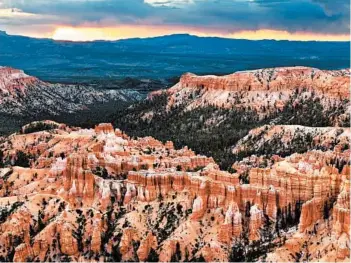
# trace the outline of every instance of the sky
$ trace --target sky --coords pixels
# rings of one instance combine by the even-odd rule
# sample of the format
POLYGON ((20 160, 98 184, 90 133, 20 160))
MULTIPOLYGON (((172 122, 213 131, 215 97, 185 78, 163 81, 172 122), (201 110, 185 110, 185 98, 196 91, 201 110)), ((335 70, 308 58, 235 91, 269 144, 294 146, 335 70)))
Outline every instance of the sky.
POLYGON ((0 0, 0 29, 10 34, 44 38, 52 38, 58 40, 85 41, 100 40, 112 40, 136 37, 148 37, 180 33, 187 33, 200 36, 215 36, 231 38, 255 39, 350 41, 350 0, 0 0))

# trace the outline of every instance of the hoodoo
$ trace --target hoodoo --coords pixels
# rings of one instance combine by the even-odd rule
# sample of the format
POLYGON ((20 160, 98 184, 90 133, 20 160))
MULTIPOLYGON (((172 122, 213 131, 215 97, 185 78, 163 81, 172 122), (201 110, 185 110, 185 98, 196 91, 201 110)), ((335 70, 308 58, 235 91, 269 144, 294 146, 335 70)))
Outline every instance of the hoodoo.
MULTIPOLYGON (((333 239, 333 244, 323 256, 325 260, 349 259, 349 167, 347 163, 350 150, 335 145, 324 152, 315 150, 278 159, 267 168, 244 167, 236 173, 221 171, 212 158, 196 154, 187 148, 174 149, 172 142, 163 143, 151 137, 132 139, 110 124, 101 124, 92 129, 83 129, 57 124, 52 129, 23 134, 14 134, 2 140, 3 164, 8 165, 12 162, 20 164, 26 159, 27 168, 16 166, 1 169, 0 193, 1 213, 0 257, 5 260, 11 257, 10 252, 14 249, 13 260, 91 260, 97 257, 107 260, 138 260, 147 261, 154 257, 164 261, 205 259, 210 260, 229 260, 233 246, 241 251, 240 246, 247 246, 246 256, 256 259, 266 255, 273 260, 295 260, 294 255, 286 257, 281 250, 294 244, 295 251, 302 251, 306 248, 300 244, 308 240, 314 244, 309 248, 310 258, 318 259, 323 245, 313 240, 314 236, 333 239), (243 173, 248 173, 249 182, 242 182, 243 173)), ((328 134, 337 134, 343 140, 339 143, 349 143, 343 132, 334 133, 330 127, 328 134)))

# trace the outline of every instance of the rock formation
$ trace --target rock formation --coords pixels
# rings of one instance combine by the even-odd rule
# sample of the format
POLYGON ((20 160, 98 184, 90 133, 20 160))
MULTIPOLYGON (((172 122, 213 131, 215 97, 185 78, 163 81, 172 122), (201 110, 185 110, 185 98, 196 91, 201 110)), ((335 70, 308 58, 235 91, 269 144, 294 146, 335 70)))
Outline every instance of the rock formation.
POLYGON ((45 82, 26 74, 21 70, 15 69, 8 67, 0 67, 0 112, 3 116, 6 126, 0 128, 0 133, 11 133, 18 129, 23 122, 23 120, 28 122, 34 119, 37 120, 47 116, 54 117, 60 115, 80 112, 92 109, 101 103, 113 102, 117 101, 126 102, 133 102, 139 100, 144 96, 137 91, 130 89, 121 89, 115 90, 97 89, 90 85, 82 85, 54 84, 45 82))
MULTIPOLYGON (((175 106, 185 105, 185 110, 189 110, 200 107, 204 107, 208 105, 231 109, 232 107, 239 108, 249 108, 254 110, 262 117, 267 116, 278 109, 282 110, 287 103, 293 103, 294 108, 299 106, 302 102, 303 97, 307 98, 312 97, 319 98, 323 106, 327 109, 333 106, 335 101, 342 102, 343 98, 348 97, 350 81, 350 70, 339 70, 331 71, 305 67, 282 67, 238 72, 224 76, 199 76, 189 73, 184 74, 176 85, 166 91, 167 97, 167 109, 169 110, 175 106)), ((154 97, 163 93, 163 90, 150 93, 149 98, 151 101, 154 97)))
MULTIPOLYGON (((314 150, 329 150, 342 151, 348 148, 347 139, 350 135, 350 115, 350 102, 347 95, 349 91, 350 81, 350 69, 329 71, 303 67, 285 67, 238 72, 225 76, 198 76, 188 73, 183 75, 178 83, 166 90, 161 90, 150 93, 147 100, 137 104, 116 115, 114 124, 119 126, 131 136, 137 137, 149 134, 164 141, 172 138, 178 147, 186 145, 194 151, 212 156, 222 170, 228 170, 235 160, 243 161, 243 158, 257 158, 257 166, 267 166, 268 156, 285 157, 297 152, 302 153, 314 150)), ((236 170, 244 168, 236 166, 236 170)))
MULTIPOLYGON (((293 261, 297 258, 283 254, 285 247, 299 253, 306 250, 303 242, 317 238, 333 239, 332 255, 324 257, 314 246, 310 258, 349 260, 349 195, 349 150, 338 144, 349 144, 347 129, 331 128, 322 137, 321 142, 329 141, 329 134, 340 134, 333 146, 290 155, 286 157, 272 157, 266 168, 254 167, 245 163, 241 164, 243 169, 235 173, 221 171, 212 158, 196 154, 187 148, 176 149, 171 142, 163 143, 151 137, 133 139, 109 124, 101 124, 92 129, 81 129, 55 123, 50 129, 29 131, 28 126, 19 134, 14 134, 2 140, 3 162, 7 167, 0 169, 0 260, 5 261, 100 261, 151 261, 187 261, 192 260, 225 261, 244 252, 240 246, 248 246, 242 256, 249 260, 258 260, 266 256, 270 259, 293 261), (11 162, 19 158, 30 167, 13 166, 11 162), (242 181, 244 173, 248 174, 249 182, 242 181)), ((282 127, 271 128, 278 131, 282 127)))

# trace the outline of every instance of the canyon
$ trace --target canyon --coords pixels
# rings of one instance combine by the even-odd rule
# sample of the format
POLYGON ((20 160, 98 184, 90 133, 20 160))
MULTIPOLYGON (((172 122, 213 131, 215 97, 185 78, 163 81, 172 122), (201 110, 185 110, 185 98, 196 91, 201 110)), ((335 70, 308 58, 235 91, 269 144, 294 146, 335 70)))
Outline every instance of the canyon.
POLYGON ((212 156, 222 169, 228 169, 234 161, 253 154, 259 155, 263 154, 262 147, 252 147, 243 151, 232 151, 238 142, 248 135, 249 131, 267 126, 284 127, 292 127, 281 131, 282 137, 287 132, 291 134, 285 138, 296 138, 290 143, 294 145, 284 145, 279 141, 280 135, 275 136, 270 145, 265 150, 265 154, 274 154, 279 150, 282 155, 290 155, 299 148, 302 152, 315 148, 310 140, 314 133, 323 133, 323 128, 318 132, 318 127, 350 127, 350 103, 348 95, 350 84, 350 70, 323 70, 306 67, 281 67, 237 72, 226 76, 199 76, 189 73, 184 74, 178 83, 169 89, 156 91, 149 93, 147 100, 139 102, 115 114, 113 123, 132 136, 144 136, 151 135, 163 141, 172 140, 177 148, 186 145, 199 153, 212 156), (297 126, 310 127, 297 132, 287 131, 297 126))
MULTIPOLYGON (((265 259, 276 261, 349 261, 350 180, 349 149, 336 145, 327 149, 311 150, 304 153, 295 153, 286 157, 273 156, 268 166, 263 168, 243 164, 234 172, 221 171, 212 158, 196 154, 187 147, 176 149, 171 141, 163 143, 151 137, 132 138, 110 124, 101 124, 92 129, 83 129, 47 121, 41 125, 37 122, 26 126, 19 132, 1 140, 3 167, 0 171, 0 192, 1 216, 0 257, 2 261, 162 261, 253 261, 265 259), (246 172, 250 181, 244 184, 241 179, 246 172), (44 124, 51 125, 51 129, 40 130, 44 124)), ((350 129, 344 128, 343 133, 334 132, 337 141, 349 144, 350 129)))
POLYGON ((28 122, 20 128, 0 138, 0 261, 27 262, 31 261, 64 262, 131 262, 250 262, 261 261, 284 262, 350 262, 350 136, 349 103, 350 70, 322 70, 304 67, 289 67, 241 71, 225 76, 198 76, 186 72, 172 88, 150 92, 145 100, 141 100, 138 91, 102 90, 82 85, 49 84, 15 69, 2 67, 0 71, 0 113, 22 117, 32 113, 34 118, 43 112, 56 116, 68 111, 79 117, 83 109, 97 103, 137 101, 110 116, 112 123, 105 122, 87 127, 47 119, 28 122))

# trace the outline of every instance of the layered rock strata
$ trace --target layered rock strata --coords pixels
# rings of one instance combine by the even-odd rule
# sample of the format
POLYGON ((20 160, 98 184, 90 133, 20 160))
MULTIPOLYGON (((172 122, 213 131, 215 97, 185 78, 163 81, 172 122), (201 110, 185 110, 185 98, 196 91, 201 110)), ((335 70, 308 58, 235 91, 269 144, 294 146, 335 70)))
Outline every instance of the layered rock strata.
MULTIPOLYGON (((5 139, 1 146, 4 156, 3 161, 7 167, 0 170, 0 206, 1 210, 0 233, 0 259, 18 261, 129 261, 133 260, 186 261, 193 260, 222 261, 229 260, 240 252, 231 253, 232 247, 246 244, 248 248, 246 258, 252 257, 260 251, 259 257, 264 257, 267 241, 274 247, 283 246, 267 256, 284 260, 296 260, 282 257, 281 250, 290 244, 299 254, 303 249, 298 244, 310 238, 312 234, 323 236, 330 232, 335 243, 332 256, 327 259, 340 260, 349 259, 349 169, 348 163, 350 151, 346 149, 315 150, 282 158, 275 158, 267 168, 247 168, 250 183, 242 183, 242 172, 232 173, 221 171, 212 158, 196 154, 188 148, 175 149, 171 142, 163 143, 151 137, 133 139, 109 124, 102 124, 93 129, 81 129, 56 124, 54 129, 24 134, 14 134, 5 139), (28 158, 28 168, 13 165, 28 158), (279 242, 283 235, 287 240, 284 246, 279 242)), ((317 252, 312 258, 319 257, 317 252)))

